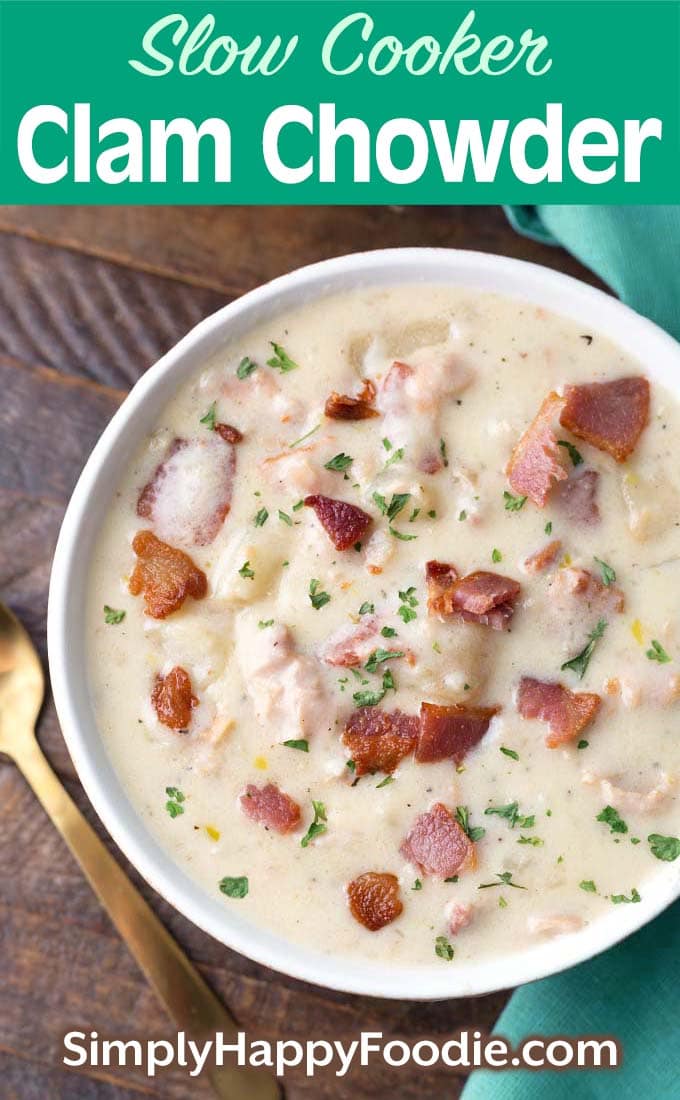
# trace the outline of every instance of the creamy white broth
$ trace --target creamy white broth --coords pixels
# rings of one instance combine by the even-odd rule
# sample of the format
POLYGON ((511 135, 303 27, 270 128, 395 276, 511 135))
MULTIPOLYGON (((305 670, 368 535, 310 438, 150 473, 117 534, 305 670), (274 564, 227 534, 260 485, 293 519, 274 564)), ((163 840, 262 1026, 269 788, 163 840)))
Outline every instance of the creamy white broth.
POLYGON ((680 814, 674 781, 680 770, 680 743, 676 730, 678 528, 680 419, 676 400, 653 383, 651 417, 630 460, 622 464, 560 428, 557 435, 575 443, 587 467, 599 472, 599 524, 569 523, 554 498, 541 510, 529 501, 516 513, 503 506, 508 456, 550 389, 646 372, 609 342, 533 305, 460 289, 424 285, 352 292, 308 305, 226 347, 159 412, 158 428, 131 464, 99 537, 89 588, 90 685, 101 734, 131 800, 156 838, 204 889, 257 924, 325 953, 432 966, 436 936, 447 936, 460 960, 520 951, 548 933, 587 925, 612 909, 611 896, 641 894, 652 876, 670 872, 650 851, 648 834, 679 835, 680 814), (240 428, 231 508, 215 540, 207 546, 180 545, 208 576, 209 593, 160 621, 143 614, 143 600, 128 593, 134 534, 154 524, 137 516, 137 498, 175 438, 204 439, 210 427, 199 422, 215 400, 218 420, 240 428), (383 773, 363 776, 354 786, 341 736, 357 690, 377 690, 388 666, 396 684, 380 705, 416 715, 422 701, 502 707, 485 736, 458 770, 451 761, 421 765, 406 757, 385 786, 383 773), (380 385, 394 359, 418 365, 434 358, 460 380, 460 389, 434 401, 415 424, 398 424, 390 451, 383 444, 388 416, 354 422, 325 419, 322 408, 331 391, 356 395, 365 376, 380 385), (424 564, 431 559, 454 563, 461 574, 487 569, 517 579, 522 586, 509 632, 428 616, 424 564), (477 865, 450 884, 419 872, 398 851, 415 818, 436 802, 469 808, 470 823, 487 831, 476 843, 477 865), (598 616, 586 610, 566 622, 549 593, 550 576, 571 565, 601 575, 594 556, 614 567, 626 610, 611 616, 582 681, 559 667, 584 646, 598 616), (546 723, 520 718, 513 699, 523 674, 603 696, 601 710, 576 743, 546 748, 546 723), (284 720, 258 720, 257 684, 266 688, 268 636, 287 625, 314 694, 300 713, 289 705, 284 720), (375 645, 415 654, 416 664, 395 658, 359 683, 352 671, 319 660, 328 637, 365 619, 357 611, 370 602, 380 623, 398 632, 375 645), (372 515, 383 544, 337 552, 311 508, 293 506, 313 491, 350 501, 372 515), (347 883, 368 870, 398 875, 404 912, 379 932, 368 931, 351 916, 345 894, 347 883), (298 830, 282 836, 243 815, 238 797, 248 784, 275 783, 302 806, 298 830), (149 698, 156 678, 175 665, 188 670, 197 700, 187 734, 159 723, 149 698), (614 797, 602 778, 627 791, 661 791, 654 807, 619 809, 629 832, 616 834, 595 818, 614 797), (527 556, 557 537, 563 548, 553 569, 530 576, 522 566, 527 556), (371 497, 412 494, 392 526, 415 539, 396 539, 371 497), (449 466, 425 475, 413 463, 423 443, 438 453, 443 438, 449 466), (328 828, 305 848, 300 842, 313 818, 312 798, 325 804, 328 828), (248 876, 247 898, 223 898, 217 885, 224 876, 248 876), (448 906, 471 905, 471 923, 454 935, 449 931, 448 906), (483 811, 516 802, 531 828, 483 811), (269 366, 275 340, 298 366, 285 374, 269 366), (414 588, 416 619, 401 621, 399 593, 414 588), (166 811, 167 786, 184 792, 183 813, 174 818, 166 811), (337 453, 353 456, 347 473, 322 469, 337 453), (317 610, 308 597, 311 579, 332 598, 317 610), (655 638, 672 659, 663 665, 645 657, 655 638), (119 625, 104 622, 104 603, 127 613, 119 625), (246 355, 259 367, 241 381, 235 370, 246 355), (309 753, 285 747, 281 741, 305 737, 309 753), (283 453, 280 481, 264 459, 283 453), (390 555, 376 574, 366 567, 386 549, 390 555), (269 519, 258 528, 253 517, 264 507, 269 519), (384 468, 402 444, 405 456, 384 468), (496 877, 506 871, 521 890, 496 877), (239 575, 246 562, 254 577, 239 575))

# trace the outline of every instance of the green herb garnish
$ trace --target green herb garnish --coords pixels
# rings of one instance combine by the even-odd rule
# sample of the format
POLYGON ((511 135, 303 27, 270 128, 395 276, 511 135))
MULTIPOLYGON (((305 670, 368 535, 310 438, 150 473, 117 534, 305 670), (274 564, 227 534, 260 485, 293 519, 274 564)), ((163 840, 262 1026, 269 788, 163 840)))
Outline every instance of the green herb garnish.
POLYGON ((309 745, 307 739, 289 739, 282 743, 284 746, 289 748, 307 753, 309 752, 309 745))
POLYGON ((396 538, 402 541, 411 541, 415 540, 419 536, 410 534, 406 534, 397 530, 390 524, 388 528, 391 535, 396 538))
POLYGON ((400 651, 377 648, 370 655, 364 667, 369 673, 373 673, 377 671, 377 666, 386 661, 395 658, 400 658, 404 656, 404 652, 400 651))
POLYGON ((216 401, 213 401, 209 408, 200 419, 199 422, 213 432, 215 430, 217 410, 217 405, 216 401))
POLYGON ((505 503, 505 510, 511 511, 515 512, 521 510, 527 500, 527 496, 514 496, 507 491, 504 491, 503 496, 505 503))
POLYGON ((411 493, 400 493, 398 494, 393 494, 389 505, 387 508, 386 513, 388 520, 393 520, 403 508, 404 508, 411 496, 411 493))
POLYGON ((344 471, 352 464, 353 458, 345 453, 341 452, 324 464, 324 468, 330 471, 344 471))
POLYGON ((670 657, 662 646, 657 640, 653 639, 651 642, 651 648, 646 651, 647 658, 658 663, 668 663, 671 659, 670 657))
POLYGON ((422 883, 420 879, 416 878, 411 889, 414 891, 418 891, 422 889, 422 883))
POLYGON ((388 638, 397 636, 397 631, 393 628, 388 626, 384 626, 380 632, 381 636, 388 638))
POLYGON ((593 631, 589 634, 587 643, 581 652, 571 659, 561 665, 561 671, 568 670, 573 671, 582 679, 587 669, 597 642, 603 635, 607 625, 606 620, 600 619, 593 631))
POLYGON ((552 521, 548 521, 544 527, 544 531, 546 535, 550 535, 552 532, 552 521))
POLYGON ((254 525, 257 527, 263 527, 269 517, 269 513, 266 507, 261 507, 263 508, 259 509, 254 518, 254 525))
POLYGON ((219 886, 220 891, 228 897, 241 899, 247 896, 249 889, 249 882, 247 876, 240 876, 238 877, 225 877, 220 881, 219 886))
POLYGON ((504 746, 500 746, 500 750, 499 751, 508 757, 518 762, 520 758, 518 753, 514 750, 508 748, 504 746))
POLYGON ((292 527, 293 523, 291 516, 285 512, 279 509, 278 514, 279 519, 287 525, 292 527))
POLYGON ((331 600, 331 596, 327 591, 318 591, 320 582, 318 579, 311 579, 309 587, 309 595, 310 601, 314 609, 318 610, 325 605, 331 600))
POLYGON ((168 800, 165 805, 166 810, 171 818, 175 818, 184 813, 184 807, 182 804, 185 800, 185 796, 177 787, 167 787, 165 790, 168 800))
POLYGON ((385 689, 380 691, 370 690, 353 692, 353 700, 357 707, 372 706, 376 706, 381 702, 385 695, 385 689))
POLYGON ((534 836, 527 836, 521 835, 517 841, 518 844, 523 845, 528 845, 536 847, 543 846, 544 842, 541 838, 534 836))
POLYGON ((471 841, 475 841, 479 840, 485 835, 486 831, 483 827, 475 827, 470 825, 469 818, 469 812, 467 806, 457 806, 456 811, 456 820, 471 841))
POLYGON ((274 624, 274 618, 266 620, 259 620, 258 625, 259 629, 264 629, 269 627, 274 624))
POLYGON ((573 466, 576 467, 583 463, 583 457, 577 449, 571 442, 564 440, 559 440, 557 445, 566 449, 570 456, 573 466))
POLYGON ((582 880, 579 885, 582 890, 586 892, 595 893, 597 892, 596 885, 593 880, 582 880))
POLYGON ((668 862, 674 862, 680 855, 680 839, 674 837, 657 834, 650 834, 647 839, 652 853, 657 859, 668 862))
POLYGON ((516 801, 504 806, 493 807, 489 807, 484 811, 485 815, 496 815, 507 820, 513 829, 517 823, 523 829, 533 828, 535 821, 535 814, 527 815, 520 815, 518 804, 516 801))
POLYGON ((373 603, 367 601, 362 603, 359 609, 358 613, 360 616, 366 614, 372 614, 376 611, 373 603))
POLYGON ((250 566, 250 562, 246 561, 238 571, 239 575, 245 579, 253 579, 256 575, 250 566))
POLYGON ((435 954, 446 961, 451 961, 454 957, 454 949, 450 942, 446 936, 441 935, 436 937, 435 944, 435 954))
POLYGON ((297 369, 298 364, 292 360, 282 346, 272 341, 269 342, 274 351, 274 356, 267 360, 267 365, 284 373, 297 369))
POLYGON ((314 818, 305 835, 301 840, 301 846, 305 848, 318 836, 326 832, 327 828, 326 821, 327 823, 326 811, 324 803, 320 801, 312 800, 312 804, 314 811, 314 818))
POLYGON ((447 455, 446 443, 444 439, 440 437, 439 446, 439 451, 442 459, 443 465, 446 469, 448 467, 449 463, 447 455))
POLYGON ((236 375, 239 380, 244 380, 257 369, 257 364, 246 355, 240 362, 237 368, 236 375))
POLYGON ((379 789, 385 787, 395 781, 393 775, 387 775, 383 780, 376 785, 376 789, 379 789))
POLYGON ((512 872, 507 872, 496 873, 496 877, 500 880, 497 882, 488 883, 479 885, 478 889, 497 887, 501 885, 506 885, 513 888, 522 889, 528 889, 512 881, 512 872))
POLYGON ((603 823, 607 824, 610 828, 612 834, 624 834, 628 832, 628 827, 626 823, 620 816, 617 810, 613 807, 608 805, 597 815, 596 820, 603 823))
POLYGON ((614 569, 605 562, 595 556, 594 559, 600 569, 603 584, 608 587, 609 586, 616 581, 616 573, 614 569))
POLYGON ((502 561, 502 554, 499 549, 493 548, 491 556, 493 563, 498 563, 502 561))
POLYGON ((613 904, 630 903, 637 903, 641 901, 641 896, 635 887, 631 892, 630 898, 623 894, 611 895, 610 899, 613 904))
POLYGON ((104 615, 104 620, 107 625, 118 625, 126 618, 126 611, 112 608, 108 605, 104 605, 103 609, 104 615))

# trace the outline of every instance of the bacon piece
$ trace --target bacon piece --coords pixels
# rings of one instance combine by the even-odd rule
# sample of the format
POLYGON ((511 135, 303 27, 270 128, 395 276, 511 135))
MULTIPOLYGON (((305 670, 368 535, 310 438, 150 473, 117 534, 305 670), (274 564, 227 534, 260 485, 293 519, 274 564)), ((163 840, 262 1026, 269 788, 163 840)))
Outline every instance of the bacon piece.
POLYGON ((555 503, 569 522, 577 525, 592 526, 600 522, 600 511, 596 500, 600 475, 596 470, 586 470, 582 474, 571 477, 557 488, 555 495, 555 503))
POLYGON ((557 539, 551 541, 528 557, 524 563, 524 567, 529 574, 536 574, 542 572, 555 562, 561 551, 562 545, 561 540, 557 539))
POLYGON ((500 708, 496 707, 472 707, 459 704, 443 705, 422 702, 420 712, 420 720, 415 758, 418 763, 429 763, 451 758, 458 766, 471 749, 478 744, 487 731, 491 720, 500 708))
POLYGON ((538 719, 549 724, 550 730, 544 741, 549 748, 556 748, 563 744, 574 740, 594 719, 602 702, 599 694, 583 692, 574 692, 557 682, 547 682, 523 676, 519 686, 517 700, 517 708, 522 718, 529 719, 538 719))
POLYGON ((298 803, 271 782, 260 789, 253 784, 248 784, 239 799, 242 810, 249 818, 270 828, 281 834, 285 834, 294 830, 300 822, 301 812, 298 803))
POLYGON ((429 874, 444 878, 452 876, 462 870, 472 869, 477 865, 474 845, 460 825, 442 803, 435 803, 431 809, 417 817, 401 846, 400 851, 404 858, 418 867, 423 874, 429 874))
POLYGON ((450 934, 455 935, 471 923, 473 916, 473 908, 472 904, 456 902, 447 907, 447 912, 450 934))
POLYGON ((550 584, 549 595, 566 610, 566 602, 576 598, 585 602, 589 610, 605 615, 623 612, 625 604, 625 597, 621 588, 613 584, 607 586, 589 571, 578 567, 570 567, 558 570, 550 584))
POLYGON ((641 376, 634 376, 603 383, 593 383, 581 385, 568 385, 565 389, 565 403, 560 416, 560 423, 579 438, 610 454, 619 462, 623 462, 633 451, 649 419, 650 389, 649 381, 641 376))
POLYGON ((144 610, 149 616, 162 620, 180 608, 188 596, 199 600, 207 595, 207 577, 186 553, 160 540, 149 530, 141 530, 134 536, 132 548, 138 559, 129 582, 129 590, 134 596, 144 593, 144 610))
POLYGON ((465 621, 487 626, 497 630, 506 629, 514 613, 514 604, 520 592, 520 584, 513 579, 488 571, 477 571, 460 578, 452 565, 431 561, 426 564, 426 578, 428 586, 428 611, 443 616, 457 616, 465 621))
POLYGON ((164 676, 157 676, 151 695, 151 701, 160 722, 170 728, 176 730, 186 731, 190 723, 192 709, 198 705, 198 700, 192 691, 192 684, 189 674, 181 667, 175 666, 164 676))
POLYGON ((506 469, 509 484, 515 493, 527 497, 539 507, 544 507, 554 482, 566 479, 567 475, 554 430, 551 424, 564 401, 555 392, 551 392, 544 400, 536 416, 519 440, 512 453, 506 469))
POLYGON ((150 480, 141 490, 137 504, 137 515, 149 519, 160 537, 191 545, 204 546, 214 541, 230 509, 235 469, 235 453, 232 446, 206 432, 206 438, 197 440, 175 439, 150 480))
POLYGON ((235 445, 243 440, 243 433, 238 429, 227 423, 216 423, 214 430, 224 441, 230 444, 235 445))
POLYGON ((358 507, 349 503, 318 494, 304 497, 304 505, 313 508, 320 522, 337 550, 342 551, 347 549, 354 545, 365 533, 372 521, 372 517, 358 507))
POLYGON ((403 906, 399 894, 399 881, 393 873, 368 872, 359 876, 348 884, 347 893, 350 910, 355 919, 371 931, 377 931, 393 921, 403 912, 403 906))
POLYGON ((405 714, 399 710, 389 711, 380 710, 373 707, 363 707, 351 713, 342 736, 343 743, 348 749, 355 766, 356 777, 375 771, 391 774, 404 758, 413 753, 418 736, 419 722, 418 717, 405 714))
POLYGON ((362 389, 358 397, 354 397, 339 394, 333 391, 326 401, 324 413, 328 418, 340 420, 360 420, 378 417, 380 414, 374 406, 376 391, 372 381, 364 378, 362 389))

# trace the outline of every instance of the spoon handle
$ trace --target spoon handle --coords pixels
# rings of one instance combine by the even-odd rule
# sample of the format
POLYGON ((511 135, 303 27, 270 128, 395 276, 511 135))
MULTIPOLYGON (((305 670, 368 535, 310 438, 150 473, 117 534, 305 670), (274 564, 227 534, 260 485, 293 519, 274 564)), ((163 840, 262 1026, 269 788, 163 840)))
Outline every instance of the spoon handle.
MULTIPOLYGON (((25 749, 16 753, 16 763, 69 848, 130 951, 178 1028, 199 1042, 214 1038, 215 1032, 222 1032, 226 1043, 235 1041, 238 1031, 237 1023, 216 997, 182 950, 135 888, 68 795, 44 756, 35 737, 25 738, 25 749)), ((273 1075, 249 1067, 225 1066, 204 1070, 216 1094, 224 1100, 280 1100, 281 1092, 273 1075)))

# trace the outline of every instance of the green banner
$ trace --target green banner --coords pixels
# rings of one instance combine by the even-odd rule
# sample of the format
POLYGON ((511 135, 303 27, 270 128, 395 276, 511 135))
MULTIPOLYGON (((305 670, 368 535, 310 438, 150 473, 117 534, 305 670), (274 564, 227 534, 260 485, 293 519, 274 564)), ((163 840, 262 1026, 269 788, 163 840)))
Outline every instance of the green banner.
POLYGON ((473 5, 442 0, 238 0, 208 3, 185 0, 0 0, 0 203, 243 203, 247 204, 374 203, 678 203, 680 5, 673 0, 483 0, 473 5))

